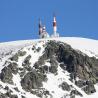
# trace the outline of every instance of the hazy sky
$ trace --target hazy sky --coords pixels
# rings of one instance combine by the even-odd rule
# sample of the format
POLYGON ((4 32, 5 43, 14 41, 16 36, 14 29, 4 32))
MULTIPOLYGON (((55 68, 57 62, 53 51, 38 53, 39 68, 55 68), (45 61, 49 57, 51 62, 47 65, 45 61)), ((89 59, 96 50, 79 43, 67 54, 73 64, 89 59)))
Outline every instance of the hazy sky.
POLYGON ((72 36, 86 37, 89 38, 98 39, 98 0, 0 0, 0 42, 7 41, 18 40, 31 39, 38 38, 38 19, 41 18, 44 25, 45 23, 47 31, 47 32, 51 34, 53 31, 52 25, 53 17, 53 15, 54 11, 57 17, 58 31, 62 37, 63 36, 67 37, 72 36))

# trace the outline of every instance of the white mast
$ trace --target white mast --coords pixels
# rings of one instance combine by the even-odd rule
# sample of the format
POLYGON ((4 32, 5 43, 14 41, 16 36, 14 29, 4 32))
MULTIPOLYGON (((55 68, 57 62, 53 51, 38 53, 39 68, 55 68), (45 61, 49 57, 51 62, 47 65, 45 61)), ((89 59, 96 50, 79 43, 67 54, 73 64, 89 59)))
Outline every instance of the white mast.
POLYGON ((53 21, 53 30, 54 34, 53 34, 56 38, 57 34, 56 35, 57 32, 57 25, 56 20, 56 16, 54 16, 53 21))
POLYGON ((56 16, 54 14, 53 21, 53 33, 52 37, 59 37, 59 34, 57 32, 57 27, 56 16))

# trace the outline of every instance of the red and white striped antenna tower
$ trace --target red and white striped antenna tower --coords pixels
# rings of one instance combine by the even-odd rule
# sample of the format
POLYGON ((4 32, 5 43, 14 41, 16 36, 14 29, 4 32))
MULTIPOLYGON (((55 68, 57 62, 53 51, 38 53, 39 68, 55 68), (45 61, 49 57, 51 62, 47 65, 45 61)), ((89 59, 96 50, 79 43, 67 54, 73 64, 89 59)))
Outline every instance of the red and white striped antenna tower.
POLYGON ((54 12, 53 15, 53 32, 54 34, 52 35, 57 36, 57 27, 56 16, 54 12))

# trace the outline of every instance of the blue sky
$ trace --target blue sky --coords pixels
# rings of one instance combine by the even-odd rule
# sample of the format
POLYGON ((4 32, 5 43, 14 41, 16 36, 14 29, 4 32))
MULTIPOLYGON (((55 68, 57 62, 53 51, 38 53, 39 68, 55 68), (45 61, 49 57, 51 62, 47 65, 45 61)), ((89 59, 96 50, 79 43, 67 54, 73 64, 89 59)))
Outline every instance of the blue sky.
POLYGON ((47 32, 51 34, 53 32, 52 28, 53 14, 55 12, 57 17, 58 31, 59 32, 61 36, 69 37, 70 36, 76 36, 89 38, 98 39, 98 0, 0 0, 0 42, 18 40, 31 39, 38 38, 38 19, 41 18, 44 25, 45 23, 47 31, 47 32))

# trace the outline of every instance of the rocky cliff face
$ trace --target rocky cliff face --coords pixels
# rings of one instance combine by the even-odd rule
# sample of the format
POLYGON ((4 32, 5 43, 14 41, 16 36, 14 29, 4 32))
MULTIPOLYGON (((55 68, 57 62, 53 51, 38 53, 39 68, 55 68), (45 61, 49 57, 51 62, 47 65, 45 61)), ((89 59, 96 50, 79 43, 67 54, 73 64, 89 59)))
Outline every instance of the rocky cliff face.
POLYGON ((98 81, 98 60, 94 57, 90 57, 78 50, 78 51, 74 49, 69 45, 65 43, 58 41, 53 40, 49 41, 40 41, 36 43, 32 43, 32 45, 24 48, 20 50, 15 54, 4 62, 6 63, 4 64, 0 74, 0 89, 1 87, 0 94, 0 98, 48 98, 74 98, 78 96, 78 98, 80 98, 84 96, 85 95, 91 95, 91 94, 96 92, 96 90, 94 86, 98 81))

